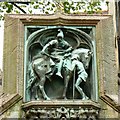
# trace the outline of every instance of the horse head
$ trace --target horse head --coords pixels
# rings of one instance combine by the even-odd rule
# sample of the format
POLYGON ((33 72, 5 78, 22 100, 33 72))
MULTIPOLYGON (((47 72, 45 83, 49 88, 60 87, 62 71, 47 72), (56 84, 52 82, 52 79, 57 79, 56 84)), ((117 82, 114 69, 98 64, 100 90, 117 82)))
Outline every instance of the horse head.
POLYGON ((91 59, 92 53, 93 52, 89 51, 87 52, 86 52, 82 54, 81 55, 81 60, 83 64, 85 69, 88 69, 89 68, 89 64, 91 59))
POLYGON ((89 64, 93 53, 89 50, 91 49, 81 48, 77 48, 79 49, 75 49, 72 53, 74 57, 75 54, 78 54, 79 55, 79 59, 83 64, 85 69, 88 69, 89 68, 89 64))

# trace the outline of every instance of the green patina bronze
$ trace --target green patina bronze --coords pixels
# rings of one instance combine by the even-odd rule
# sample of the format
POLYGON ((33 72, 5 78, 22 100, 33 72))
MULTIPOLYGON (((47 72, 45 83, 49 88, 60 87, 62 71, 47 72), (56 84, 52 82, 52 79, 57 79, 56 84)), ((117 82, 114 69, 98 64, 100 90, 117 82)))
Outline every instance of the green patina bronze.
POLYGON ((60 27, 51 27, 49 28, 43 28, 37 29, 29 35, 27 36, 29 36, 25 42, 25 47, 26 51, 25 56, 26 56, 25 63, 25 70, 26 78, 25 76, 26 90, 25 88, 26 94, 26 99, 27 101, 32 100, 38 100, 67 99, 83 99, 81 100, 91 99, 91 93, 89 92, 91 87, 90 84, 86 87, 86 91, 84 87, 83 87, 86 83, 89 79, 89 81, 93 79, 90 74, 92 71, 92 66, 93 48, 92 39, 89 34, 81 30, 76 28, 60 27))

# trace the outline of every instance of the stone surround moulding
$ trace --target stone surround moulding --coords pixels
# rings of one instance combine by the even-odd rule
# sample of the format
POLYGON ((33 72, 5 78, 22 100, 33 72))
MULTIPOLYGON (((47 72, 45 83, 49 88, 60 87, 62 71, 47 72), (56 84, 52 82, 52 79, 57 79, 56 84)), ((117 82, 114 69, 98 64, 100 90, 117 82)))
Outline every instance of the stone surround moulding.
POLYGON ((95 15, 97 14, 93 15, 75 15, 71 14, 71 15, 59 13, 55 13, 57 14, 47 15, 33 15, 29 14, 31 15, 26 14, 22 15, 18 15, 14 14, 8 16, 18 19, 20 19, 24 25, 81 25, 96 26, 99 21, 105 19, 106 19, 112 15, 100 15, 102 14, 98 15, 100 14, 95 15))
MULTIPOLYGON (((18 28, 17 31, 24 31, 24 26, 28 26, 35 25, 33 26, 42 25, 53 25, 64 26, 62 25, 71 26, 73 25, 78 26, 96 26, 97 29, 100 29, 97 27, 101 27, 102 23, 105 20, 112 20, 112 16, 110 15, 67 15, 59 13, 51 15, 5 15, 5 20, 10 21, 14 19, 16 19, 17 23, 17 25, 22 26, 18 28)), ((100 77, 98 78, 100 82, 99 83, 100 88, 99 93, 100 91, 100 95, 99 97, 109 105, 113 107, 114 105, 114 100, 111 104, 111 101, 106 97, 107 91, 105 89, 106 86, 104 84, 104 77, 100 75, 100 77)), ((100 110, 100 106, 93 102, 83 102, 81 101, 74 106, 76 107, 79 103, 79 105, 84 104, 85 106, 89 106, 94 108, 100 110)), ((39 107, 40 106, 41 106, 39 102, 28 102, 30 103, 23 104, 22 107, 25 110, 26 107, 29 110, 30 107, 36 106, 37 103, 39 107)), ((56 105, 51 102, 49 102, 45 101, 46 103, 49 107, 53 105, 56 105), (51 103, 50 104, 50 105, 47 104, 51 103)), ((23 66, 20 66, 19 67, 19 72, 20 70, 23 76, 23 66)), ((18 94, 19 92, 19 89, 23 90, 23 88, 21 89, 18 82, 17 90, 18 88, 18 94)), ((12 23, 8 22, 7 21, 7 26, 8 26, 12 23)), ((19 82, 25 83, 23 81, 15 80, 19 82)), ((103 68, 100 73, 101 75, 102 71, 104 74, 104 72, 103 68)), ((101 68, 101 67, 99 64, 100 67, 98 71, 99 72, 101 68)), ((17 79, 21 79, 19 75, 17 79)), ((73 103, 70 105, 72 105, 74 109, 74 107, 73 103)), ((20 56, 23 58, 24 56, 25 55, 20 56)), ((116 107, 116 110, 118 110, 118 107, 116 107)), ((24 33, 21 34, 24 36, 24 33)), ((22 60, 22 65, 23 65, 23 61, 22 60)), ((18 57, 18 61, 20 61, 19 59, 18 57)), ((57 100, 56 103, 57 104, 58 104, 57 100)), ((101 47, 97 48, 100 49, 101 47)), ((22 44, 24 43, 22 42, 21 42, 22 44)), ((20 94, 24 92, 20 92, 21 93, 20 94)), ((103 29, 105 28, 100 28, 103 29)), ((97 34, 95 35, 98 36, 97 34)), ((100 64, 102 63, 97 63, 100 64)), ((24 79, 23 77, 22 80, 24 79)), ((66 101, 65 103, 67 104, 66 101)), ((60 111, 62 110, 61 108, 60 111)), ((97 37, 96 38, 97 41, 97 37)), ((102 52, 101 54, 103 54, 102 52)), ((112 99, 111 97, 110 99, 112 99)), ((44 104, 44 100, 43 102, 44 104)), ((70 101, 69 103, 71 103, 70 101)), ((116 106, 118 106, 117 104, 116 106)))
POLYGON ((5 94, 3 93, 0 97, 1 104, 0 105, 0 115, 1 115, 5 112, 10 108, 15 105, 15 104, 21 100, 22 100, 22 97, 20 95, 16 94, 5 94))

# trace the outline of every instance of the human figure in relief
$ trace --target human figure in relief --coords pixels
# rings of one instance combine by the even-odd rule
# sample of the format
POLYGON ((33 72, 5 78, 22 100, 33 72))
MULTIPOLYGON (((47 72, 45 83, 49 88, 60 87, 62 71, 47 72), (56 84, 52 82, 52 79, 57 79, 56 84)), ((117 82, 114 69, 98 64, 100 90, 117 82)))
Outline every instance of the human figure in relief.
MULTIPOLYGON (((56 71, 57 69, 56 75, 60 76, 62 79, 63 77, 61 73, 61 71, 63 64, 64 60, 71 55, 72 47, 68 42, 64 40, 64 35, 62 30, 60 29, 58 29, 59 34, 58 32, 56 39, 52 40, 45 45, 42 50, 41 53, 45 54, 49 56, 50 56, 51 59, 55 62, 56 66, 56 71)), ((70 62, 69 60, 68 62, 70 62)))
POLYGON ((84 68, 83 64, 81 61, 80 63, 79 56, 78 54, 74 54, 71 59, 72 59, 72 71, 74 71, 74 69, 77 74, 77 79, 75 83, 75 87, 81 95, 82 96, 82 100, 88 99, 88 98, 85 94, 80 86, 80 85, 82 81, 86 82, 88 75, 84 68))

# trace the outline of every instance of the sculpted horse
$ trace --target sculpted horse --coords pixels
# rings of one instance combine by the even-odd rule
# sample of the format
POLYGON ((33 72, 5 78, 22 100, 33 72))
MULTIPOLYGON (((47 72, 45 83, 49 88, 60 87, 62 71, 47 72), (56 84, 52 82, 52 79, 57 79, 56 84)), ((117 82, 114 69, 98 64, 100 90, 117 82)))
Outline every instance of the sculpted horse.
MULTIPOLYGON (((30 89, 33 85, 34 86, 39 89, 38 90, 36 90, 41 92, 44 99, 46 100, 50 100, 50 99, 47 95, 44 88, 44 85, 46 81, 46 72, 47 74, 50 70, 51 72, 51 64, 52 66, 50 58, 46 55, 40 54, 36 56, 35 56, 32 61, 32 66, 31 70, 33 71, 32 74, 32 78, 31 76, 32 80, 30 86, 29 84, 30 89)), ((36 99, 39 99, 38 94, 38 92, 37 92, 35 96, 36 96, 36 99)))
MULTIPOLYGON (((76 55, 80 56, 79 57, 79 63, 81 60, 81 63, 83 63, 84 68, 87 69, 89 68, 89 64, 92 56, 92 52, 88 49, 84 48, 80 48, 73 50, 70 57, 66 58, 69 59, 68 61, 64 61, 63 68, 64 85, 63 98, 66 99, 66 94, 68 86, 69 81, 71 77, 75 74, 74 71, 74 69, 72 67, 72 62, 71 57, 75 56, 76 55), (69 61, 71 62, 67 62, 69 61), (71 63, 71 66, 70 64, 71 63)), ((79 90, 79 92, 83 94, 84 97, 85 95, 82 90, 79 90)), ((87 75, 85 74, 83 74, 83 78, 86 78, 87 75)), ((76 86, 77 88, 78 90, 78 86, 76 86)))
MULTIPOLYGON (((48 73, 48 75, 50 70, 51 72, 53 67, 50 66, 53 66, 53 62, 52 64, 51 59, 48 55, 42 54, 39 55, 34 57, 32 61, 32 69, 30 69, 34 72, 32 72, 32 76, 31 78, 33 79, 32 82, 35 86, 39 88, 39 90, 42 94, 43 98, 46 100, 50 100, 50 99, 47 95, 44 88, 44 85, 46 81, 46 73, 48 73)), ((63 70, 62 74, 64 81, 64 87, 63 94, 63 98, 66 99, 66 95, 68 84, 70 79, 73 75, 72 62, 71 57, 77 54, 79 56, 79 60, 83 63, 85 69, 88 69, 89 67, 89 63, 91 59, 92 54, 90 50, 88 49, 83 48, 79 48, 72 51, 72 53, 66 55, 68 56, 64 56, 64 60, 62 61, 64 61, 62 67, 62 72, 63 70)), ((37 99, 39 99, 38 94, 37 92, 37 99)))
POLYGON ((83 63, 85 69, 88 69, 89 68, 89 64, 93 53, 88 49, 84 48, 77 48, 79 49, 74 49, 76 50, 72 51, 72 56, 75 56, 73 55, 78 54, 81 62, 83 63))

